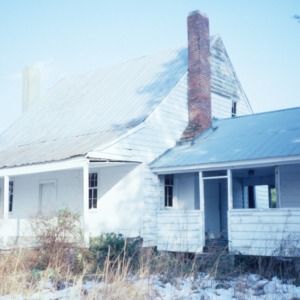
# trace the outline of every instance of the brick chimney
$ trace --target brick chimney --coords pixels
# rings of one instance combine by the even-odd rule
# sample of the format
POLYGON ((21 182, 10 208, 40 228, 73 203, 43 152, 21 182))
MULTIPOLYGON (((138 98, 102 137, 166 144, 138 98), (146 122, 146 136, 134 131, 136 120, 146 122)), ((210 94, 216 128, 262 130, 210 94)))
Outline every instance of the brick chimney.
POLYGON ((187 22, 188 22, 188 101, 189 123, 182 136, 181 140, 191 140, 197 136, 200 133, 207 129, 211 124, 211 82, 210 55, 209 19, 206 16, 198 11, 194 11, 189 14, 187 22))

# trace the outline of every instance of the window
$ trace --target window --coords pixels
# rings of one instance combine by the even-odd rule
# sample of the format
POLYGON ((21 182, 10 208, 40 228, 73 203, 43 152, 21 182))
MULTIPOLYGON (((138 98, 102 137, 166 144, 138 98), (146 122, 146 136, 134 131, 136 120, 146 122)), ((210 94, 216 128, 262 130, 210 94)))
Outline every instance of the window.
POLYGON ((172 175, 165 175, 165 182, 164 187, 165 191, 164 196, 165 203, 165 207, 173 207, 173 196, 174 180, 174 176, 172 175))
POLYGON ((278 207, 277 198, 277 192, 275 186, 269 186, 269 206, 270 208, 274 208, 278 207))
POLYGON ((234 100, 232 103, 232 117, 235 117, 237 113, 237 104, 234 100))
POLYGON ((251 208, 255 208, 255 190, 254 186, 248 186, 248 207, 251 208))
POLYGON ((97 201, 98 197, 97 193, 98 189, 98 173, 90 173, 89 176, 89 209, 96 208, 97 208, 97 201))
POLYGON ((14 185, 13 181, 9 181, 9 212, 12 212, 13 206, 13 189, 14 185))

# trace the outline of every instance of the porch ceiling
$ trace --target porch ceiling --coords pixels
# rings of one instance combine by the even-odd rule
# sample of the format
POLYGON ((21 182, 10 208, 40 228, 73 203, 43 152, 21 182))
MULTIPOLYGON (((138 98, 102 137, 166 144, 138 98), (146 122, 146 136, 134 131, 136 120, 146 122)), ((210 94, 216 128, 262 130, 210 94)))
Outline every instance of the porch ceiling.
POLYGON ((266 176, 274 176, 275 170, 275 168, 273 167, 258 167, 256 168, 251 168, 235 169, 232 171, 232 175, 235 177, 242 178, 247 178, 253 176, 257 177, 266 176), (254 173, 251 175, 248 174, 252 171, 254 173))

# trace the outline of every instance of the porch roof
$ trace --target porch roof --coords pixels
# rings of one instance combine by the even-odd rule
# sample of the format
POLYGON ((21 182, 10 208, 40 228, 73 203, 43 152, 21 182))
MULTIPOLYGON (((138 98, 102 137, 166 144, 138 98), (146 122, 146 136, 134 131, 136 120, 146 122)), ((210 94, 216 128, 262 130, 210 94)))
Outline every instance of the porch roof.
POLYGON ((295 108, 250 115, 220 120, 213 120, 211 127, 191 142, 180 143, 173 148, 169 150, 151 164, 152 169, 157 170, 165 168, 170 168, 207 165, 208 164, 232 162, 232 166, 239 161, 256 160, 274 158, 278 159, 286 157, 296 156, 300 156, 300 107, 295 108))

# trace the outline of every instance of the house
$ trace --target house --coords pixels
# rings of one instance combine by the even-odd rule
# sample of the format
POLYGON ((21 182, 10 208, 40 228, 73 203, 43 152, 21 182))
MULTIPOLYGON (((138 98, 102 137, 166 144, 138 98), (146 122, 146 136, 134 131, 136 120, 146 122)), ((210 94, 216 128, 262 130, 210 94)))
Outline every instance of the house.
MULTIPOLYGON (((15 245, 29 245, 34 238, 30 228, 30 217, 66 207, 82 216, 85 240, 87 244, 90 237, 106 232, 118 232, 130 237, 143 236, 144 246, 156 246, 161 217, 157 189, 159 177, 150 169, 150 163, 175 145, 179 139, 186 140, 192 139, 209 126, 211 117, 220 119, 242 115, 252 114, 252 110, 231 63, 220 36, 210 36, 207 17, 196 11, 188 16, 188 49, 184 47, 164 51, 149 57, 143 57, 114 66, 61 80, 39 100, 38 74, 34 71, 26 70, 24 101, 24 112, 20 118, 0 135, 0 205, 1 209, 0 230, 0 248, 11 247, 15 245), (205 127, 196 121, 208 115, 205 127), (193 92, 188 86, 195 86, 193 92), (199 94, 204 100, 199 102, 199 94)), ((200 221, 199 210, 192 212, 200 221)))

